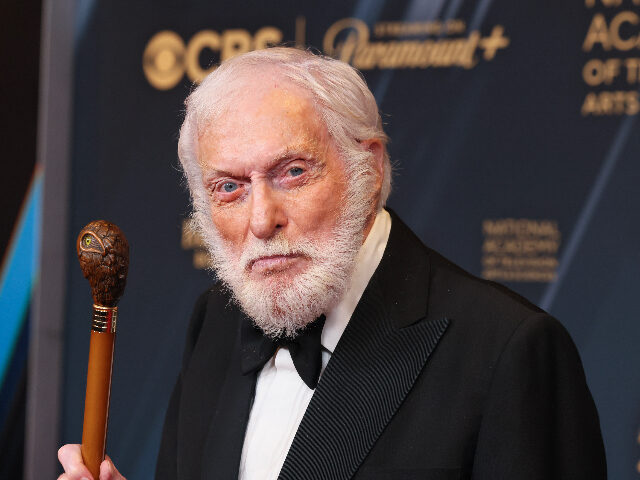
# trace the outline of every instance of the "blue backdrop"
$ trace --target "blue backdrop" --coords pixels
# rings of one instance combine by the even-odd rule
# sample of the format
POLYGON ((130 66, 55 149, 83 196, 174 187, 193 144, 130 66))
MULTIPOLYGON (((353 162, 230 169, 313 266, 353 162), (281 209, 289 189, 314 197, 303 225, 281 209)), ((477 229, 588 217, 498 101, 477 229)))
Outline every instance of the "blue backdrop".
MULTIPOLYGON (((382 109, 396 173, 390 204, 425 242, 474 274, 501 281, 555 315, 569 329, 581 353, 589 384, 599 409, 611 479, 636 479, 640 471, 640 379, 636 373, 640 360, 640 307, 636 299, 640 276, 639 168, 640 4, 637 0, 531 0, 299 1, 223 3, 203 0, 111 2, 81 2, 76 30, 75 83, 70 239, 91 219, 106 218, 120 225, 131 244, 131 265, 127 291, 121 302, 112 394, 108 451, 128 478, 152 478, 165 406, 178 368, 186 324, 193 302, 210 282, 197 239, 181 233, 188 210, 188 196, 178 168, 176 145, 184 98, 212 63, 237 53, 273 43, 306 44, 361 68, 382 109)), ((91 301, 88 284, 82 277, 70 243, 62 442, 79 442, 81 435, 91 301)))

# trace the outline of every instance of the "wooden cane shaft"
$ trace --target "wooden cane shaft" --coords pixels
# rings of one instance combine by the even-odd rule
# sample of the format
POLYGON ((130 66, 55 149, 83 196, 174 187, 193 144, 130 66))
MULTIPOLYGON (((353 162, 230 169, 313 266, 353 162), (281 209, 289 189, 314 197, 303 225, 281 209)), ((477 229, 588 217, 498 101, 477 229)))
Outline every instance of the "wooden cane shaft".
POLYGON ((100 463, 104 460, 108 415, 115 333, 91 331, 84 416, 83 430, 81 451, 84 462, 95 479, 99 478, 100 463))

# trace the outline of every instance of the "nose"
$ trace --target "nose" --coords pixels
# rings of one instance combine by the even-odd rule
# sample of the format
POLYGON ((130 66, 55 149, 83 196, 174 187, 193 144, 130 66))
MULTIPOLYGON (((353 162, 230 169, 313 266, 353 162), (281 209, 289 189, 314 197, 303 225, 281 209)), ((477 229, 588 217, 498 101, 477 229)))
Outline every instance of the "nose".
POLYGON ((268 184, 268 182, 256 182, 251 186, 250 203, 250 229, 254 236, 261 239, 265 239, 270 238, 286 225, 287 221, 282 205, 277 193, 268 184))

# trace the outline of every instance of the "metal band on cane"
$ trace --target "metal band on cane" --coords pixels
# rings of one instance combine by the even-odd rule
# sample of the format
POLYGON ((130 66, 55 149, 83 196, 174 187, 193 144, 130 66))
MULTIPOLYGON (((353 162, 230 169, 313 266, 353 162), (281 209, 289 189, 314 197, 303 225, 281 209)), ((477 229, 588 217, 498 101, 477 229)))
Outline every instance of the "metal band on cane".
POLYGON ((93 331, 101 333, 116 333, 117 313, 118 307, 106 307, 93 304, 93 311, 91 329, 93 331))

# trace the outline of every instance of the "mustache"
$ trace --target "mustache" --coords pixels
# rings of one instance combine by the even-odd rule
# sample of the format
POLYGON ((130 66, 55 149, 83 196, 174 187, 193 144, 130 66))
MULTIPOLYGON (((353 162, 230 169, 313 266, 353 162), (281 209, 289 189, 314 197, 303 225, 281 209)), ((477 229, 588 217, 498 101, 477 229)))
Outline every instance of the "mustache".
POLYGON ((244 248, 240 258, 240 265, 244 270, 248 270, 254 262, 264 257, 281 256, 302 256, 312 258, 318 256, 318 248, 311 242, 305 240, 301 241, 292 242, 282 235, 278 235, 267 240, 254 239, 251 243, 244 248))

